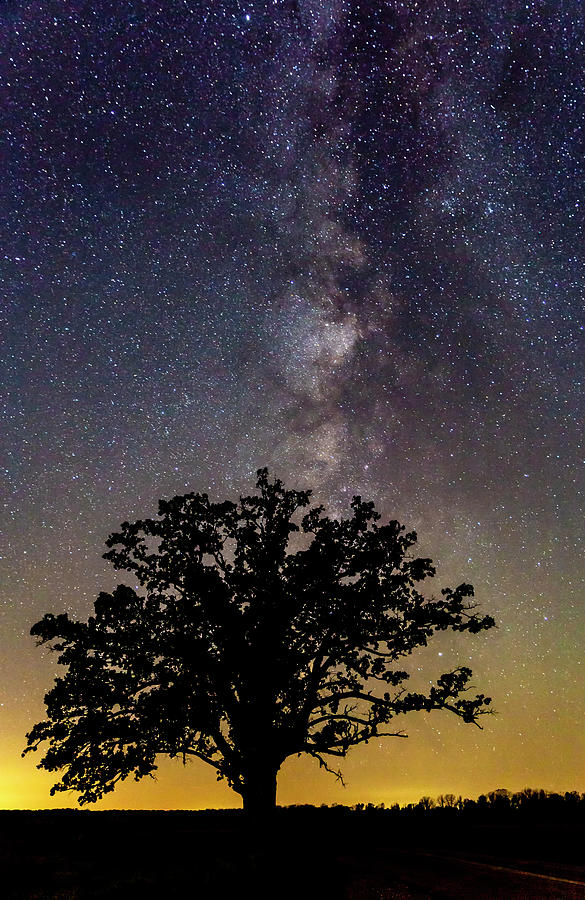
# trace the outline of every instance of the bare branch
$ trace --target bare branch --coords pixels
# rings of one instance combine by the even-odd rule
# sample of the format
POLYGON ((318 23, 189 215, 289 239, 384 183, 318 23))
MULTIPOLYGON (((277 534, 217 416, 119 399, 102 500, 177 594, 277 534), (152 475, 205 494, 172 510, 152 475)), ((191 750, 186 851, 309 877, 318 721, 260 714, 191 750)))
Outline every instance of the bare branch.
POLYGON ((324 768, 328 773, 333 774, 336 778, 336 780, 340 781, 343 787, 346 787, 346 784, 343 778, 342 772, 339 770, 332 769, 324 759, 320 753, 314 750, 307 750, 308 753, 316 759, 318 760, 320 767, 324 768))

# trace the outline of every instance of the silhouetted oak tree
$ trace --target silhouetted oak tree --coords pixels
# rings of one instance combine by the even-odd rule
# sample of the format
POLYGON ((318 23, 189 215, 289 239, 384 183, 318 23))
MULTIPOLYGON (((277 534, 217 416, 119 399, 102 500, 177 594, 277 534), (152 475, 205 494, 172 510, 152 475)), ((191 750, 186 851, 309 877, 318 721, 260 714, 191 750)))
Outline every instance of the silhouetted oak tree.
POLYGON ((121 531, 108 537, 106 557, 117 569, 129 572, 142 589, 121 585, 111 593, 100 593, 88 623, 48 614, 30 630, 42 644, 50 643, 68 671, 45 696, 48 719, 32 727, 25 753, 48 741, 48 749, 38 768, 65 772, 51 791, 78 791, 80 804, 95 801, 130 774, 137 780, 154 772, 157 754, 199 758, 215 768, 242 797, 245 809, 258 814, 275 806, 277 771, 289 755, 309 754, 330 772, 332 760, 371 738, 405 735, 387 726, 408 711, 445 709, 475 724, 491 701, 483 695, 467 696, 471 671, 463 666, 441 676, 427 693, 409 692, 403 686, 409 675, 399 667, 401 658, 424 645, 435 632, 445 630, 479 632, 494 626, 492 617, 477 617, 467 599, 474 594, 470 584, 442 590, 440 598, 424 598, 416 585, 435 574, 432 562, 409 554, 417 538, 393 520, 382 526, 373 504, 354 496, 350 518, 336 520, 323 515, 323 507, 309 507, 311 491, 288 490, 265 469, 258 471, 258 494, 234 502, 212 503, 206 494, 189 494, 159 503, 159 518, 121 524, 121 531))

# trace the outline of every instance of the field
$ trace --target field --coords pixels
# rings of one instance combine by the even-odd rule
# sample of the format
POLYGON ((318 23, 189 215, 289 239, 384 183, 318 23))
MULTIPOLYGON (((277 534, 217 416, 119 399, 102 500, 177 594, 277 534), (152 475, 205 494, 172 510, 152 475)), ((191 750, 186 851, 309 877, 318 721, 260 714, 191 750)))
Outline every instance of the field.
POLYGON ((151 900, 240 898, 246 890, 256 897, 340 900, 411 900, 459 898, 517 900, 529 898, 571 898, 585 900, 585 829, 582 824, 489 824, 458 821, 455 816, 432 820, 402 820, 385 814, 321 809, 282 809, 269 830, 252 830, 243 823, 240 811, 174 812, 0 812, 2 895, 6 900, 151 900))

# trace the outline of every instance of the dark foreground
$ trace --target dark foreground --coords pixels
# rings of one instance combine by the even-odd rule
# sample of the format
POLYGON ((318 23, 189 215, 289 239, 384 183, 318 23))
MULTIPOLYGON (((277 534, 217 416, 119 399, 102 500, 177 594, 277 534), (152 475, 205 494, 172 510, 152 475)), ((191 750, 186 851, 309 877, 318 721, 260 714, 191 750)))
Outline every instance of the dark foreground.
POLYGON ((406 900, 428 898, 504 898, 572 898, 585 900, 585 828, 582 823, 481 823, 444 816, 432 820, 394 820, 389 816, 338 810, 302 809, 282 810, 268 830, 249 828, 238 811, 168 813, 156 812, 0 812, 1 896, 7 900, 96 900, 103 898, 150 900, 239 898, 249 893, 254 897, 337 900, 406 900))

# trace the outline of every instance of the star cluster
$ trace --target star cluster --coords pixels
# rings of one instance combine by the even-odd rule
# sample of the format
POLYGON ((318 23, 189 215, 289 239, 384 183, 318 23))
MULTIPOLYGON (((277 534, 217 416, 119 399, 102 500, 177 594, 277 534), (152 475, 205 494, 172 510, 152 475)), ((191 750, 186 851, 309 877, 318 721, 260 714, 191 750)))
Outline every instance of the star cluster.
MULTIPOLYGON (((437 560, 441 582, 472 581, 483 608, 499 620, 497 637, 428 649, 427 665, 456 664, 463 653, 499 711, 482 734, 470 735, 448 721, 413 723, 411 743, 355 752, 345 794, 301 763, 282 774, 281 802, 413 799, 442 791, 473 794, 500 786, 583 790, 583 509, 585 485, 585 280, 584 271, 585 10, 577 0, 508 0, 488 5, 469 0, 263 0, 208 2, 9 0, 1 15, 5 170, 0 185, 2 249, 0 458, 2 539, 1 648, 7 665, 3 683, 5 806, 47 805, 45 781, 17 756, 53 673, 52 663, 31 647, 29 626, 48 609, 86 616, 97 591, 114 583, 101 555, 104 538, 124 519, 153 514, 157 498, 203 489, 220 498, 249 489, 257 467, 265 465, 292 485, 311 486, 330 511, 342 514, 354 492, 375 500, 382 512, 418 529, 422 551, 437 560)), ((166 771, 157 788, 129 787, 113 805, 181 806, 179 776, 166 771)), ((197 769, 192 806, 229 805, 232 799, 197 769)))

